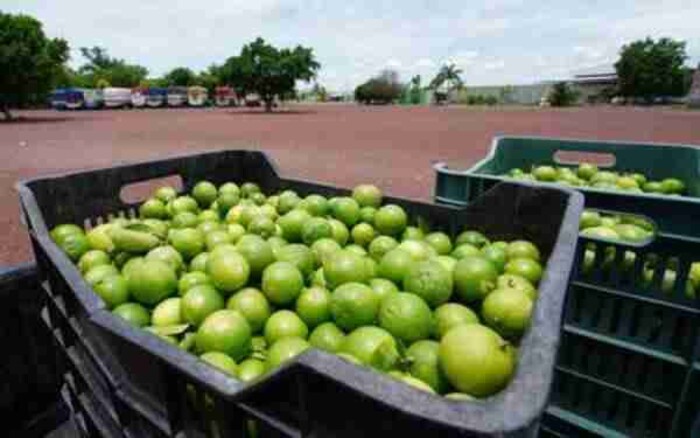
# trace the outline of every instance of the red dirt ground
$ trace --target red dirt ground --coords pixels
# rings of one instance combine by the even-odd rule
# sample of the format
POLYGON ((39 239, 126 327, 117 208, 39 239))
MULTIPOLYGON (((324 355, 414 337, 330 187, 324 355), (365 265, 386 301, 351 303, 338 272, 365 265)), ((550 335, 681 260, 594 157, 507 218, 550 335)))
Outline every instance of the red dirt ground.
POLYGON ((367 181, 373 182, 392 194, 426 199, 430 197, 434 180, 431 162, 444 160, 453 167, 466 167, 485 155, 493 136, 501 134, 519 134, 668 142, 700 143, 700 113, 672 110, 620 108, 584 108, 563 110, 400 107, 365 108, 348 105, 299 106, 271 115, 243 110, 159 110, 64 113, 41 111, 24 113, 28 120, 8 124, 0 123, 0 225, 5 231, 0 239, 0 265, 19 263, 31 259, 24 228, 19 221, 17 199, 13 184, 19 179, 58 171, 106 166, 116 163, 145 160, 201 150, 248 147, 268 151, 286 175, 348 186, 367 181))

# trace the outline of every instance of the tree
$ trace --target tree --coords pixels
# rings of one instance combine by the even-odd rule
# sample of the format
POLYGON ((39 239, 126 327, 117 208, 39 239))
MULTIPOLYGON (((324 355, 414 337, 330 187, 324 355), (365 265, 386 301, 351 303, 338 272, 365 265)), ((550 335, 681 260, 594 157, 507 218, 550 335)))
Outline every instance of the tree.
POLYGON ((404 87, 399 81, 398 73, 392 70, 384 70, 377 76, 372 78, 360 85, 355 90, 355 100, 361 103, 368 104, 388 104, 392 103, 400 97, 404 87))
POLYGON ((409 99, 410 103, 415 105, 421 103, 422 86, 421 83, 422 79, 420 75, 416 75, 411 79, 409 87, 409 99))
POLYGON ((78 69, 78 74, 83 77, 79 79, 81 86, 92 87, 98 87, 98 84, 104 84, 105 82, 116 87, 132 87, 136 86, 147 77, 148 73, 147 69, 141 66, 133 64, 129 64, 124 60, 110 57, 105 49, 100 47, 95 46, 90 48, 80 47, 81 55, 89 61, 78 69))
POLYGON ((244 46, 238 56, 230 57, 225 63, 222 69, 222 76, 224 80, 232 85, 239 96, 244 96, 249 93, 257 93, 264 103, 266 112, 271 112, 275 98, 283 99, 295 94, 296 81, 300 80, 307 82, 314 78, 320 65, 315 59, 312 49, 298 46, 292 49, 286 48, 279 49, 267 43, 262 38, 258 38, 254 41, 244 46))
POLYGON ((460 90, 463 86, 463 81, 461 77, 463 71, 454 64, 447 64, 442 66, 428 87, 433 90, 437 104, 447 99, 449 93, 454 90, 460 90))
POLYGON ((210 66, 205 70, 200 72, 196 78, 195 83, 204 87, 207 89, 210 95, 213 95, 217 86, 221 85, 221 66, 215 65, 215 64, 210 66))
POLYGON ((0 109, 7 120, 11 119, 10 107, 23 105, 29 102, 39 102, 44 101, 46 95, 56 81, 61 79, 62 74, 66 72, 64 64, 69 56, 68 44, 62 39, 51 39, 46 37, 43 31, 41 22, 27 15, 13 15, 0 12, 0 109))
POLYGON ((549 97, 549 102, 551 106, 556 107, 561 107, 570 106, 576 103, 579 94, 566 82, 556 82, 553 86, 550 92, 549 97))
POLYGON ((684 68, 684 63, 686 59, 685 42, 662 38, 657 41, 650 38, 636 41, 622 47, 619 60, 615 64, 620 94, 626 97, 642 98, 648 102, 652 102, 654 97, 681 96, 686 92, 684 81, 685 77, 684 68))
POLYGON ((172 70, 165 75, 164 78, 167 84, 173 86, 188 86, 195 85, 197 78, 194 72, 188 68, 184 67, 177 67, 172 70))

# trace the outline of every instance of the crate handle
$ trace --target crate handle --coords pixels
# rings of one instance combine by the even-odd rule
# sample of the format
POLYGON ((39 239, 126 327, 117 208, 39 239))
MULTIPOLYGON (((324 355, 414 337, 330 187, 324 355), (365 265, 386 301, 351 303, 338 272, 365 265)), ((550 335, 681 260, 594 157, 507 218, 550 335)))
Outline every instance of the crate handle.
POLYGON ((589 163, 594 164, 600 167, 613 167, 616 163, 616 157, 614 154, 607 152, 597 152, 569 150, 558 150, 553 154, 553 159, 557 164, 576 165, 583 163, 589 163))
POLYGON ((183 179, 181 175, 177 174, 167 176, 148 179, 130 183, 124 185, 120 188, 119 195, 121 201, 126 204, 133 204, 142 202, 151 197, 156 189, 165 186, 171 186, 180 194, 184 187, 183 179))

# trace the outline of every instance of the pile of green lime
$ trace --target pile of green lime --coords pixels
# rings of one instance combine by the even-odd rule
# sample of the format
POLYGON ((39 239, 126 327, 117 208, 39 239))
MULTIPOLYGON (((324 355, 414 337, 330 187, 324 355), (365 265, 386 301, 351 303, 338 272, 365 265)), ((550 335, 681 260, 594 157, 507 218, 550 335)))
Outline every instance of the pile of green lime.
POLYGON ((532 166, 530 173, 518 168, 511 169, 505 176, 521 180, 556 183, 576 187, 588 187, 605 190, 614 190, 632 193, 647 193, 674 196, 686 195, 686 184, 679 179, 671 177, 658 181, 652 181, 641 172, 625 171, 620 172, 607 169, 601 171, 595 164, 587 163, 581 163, 577 168, 571 167, 547 165, 532 166))
POLYGON ((427 227, 423 221, 412 221, 402 206, 382 203, 382 191, 367 183, 356 187, 350 196, 327 198, 318 194, 301 195, 292 190, 267 195, 254 183, 216 185, 202 180, 187 194, 178 194, 172 187, 162 187, 140 206, 138 219, 119 218, 86 230, 71 224, 58 225, 50 232, 55 241, 78 266, 86 280, 114 314, 180 348, 199 355, 202 360, 244 382, 258 379, 311 347, 333 353, 353 363, 372 368, 417 388, 458 399, 490 396, 507 386, 516 366, 515 346, 528 328, 543 271, 540 250, 528 240, 495 241, 475 230, 465 230, 456 237, 427 227))
MULTIPOLYGON (((631 244, 642 244, 654 238, 655 226, 643 217, 627 214, 615 214, 586 209, 582 214, 580 222, 580 235, 588 238, 608 240, 631 244)), ((607 275, 615 271, 620 277, 629 277, 633 275, 638 255, 636 251, 629 249, 624 251, 621 257, 616 257, 618 249, 611 245, 590 242, 586 245, 580 269, 583 276, 590 276, 597 268, 607 275), (597 253, 596 249, 600 244, 604 248, 597 253)), ((659 264, 664 264, 656 254, 646 254, 642 260, 641 277, 633 281, 644 289, 655 287, 665 294, 672 293, 677 282, 683 280, 677 275, 678 267, 677 257, 668 259, 662 269, 658 270, 659 274, 655 273, 659 264), (654 280, 656 274, 659 280, 654 280)), ((695 299, 700 288, 700 261, 691 264, 688 276, 681 288, 687 298, 695 299)))

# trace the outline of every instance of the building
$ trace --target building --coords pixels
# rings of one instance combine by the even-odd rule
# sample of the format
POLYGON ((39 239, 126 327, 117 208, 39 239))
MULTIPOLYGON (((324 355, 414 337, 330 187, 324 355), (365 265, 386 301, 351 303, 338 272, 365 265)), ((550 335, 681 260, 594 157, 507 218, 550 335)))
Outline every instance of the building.
POLYGON ((580 94, 580 101, 586 103, 607 103, 614 96, 618 81, 617 75, 614 67, 609 65, 604 65, 578 71, 574 73, 574 77, 571 82, 573 86, 580 94))

